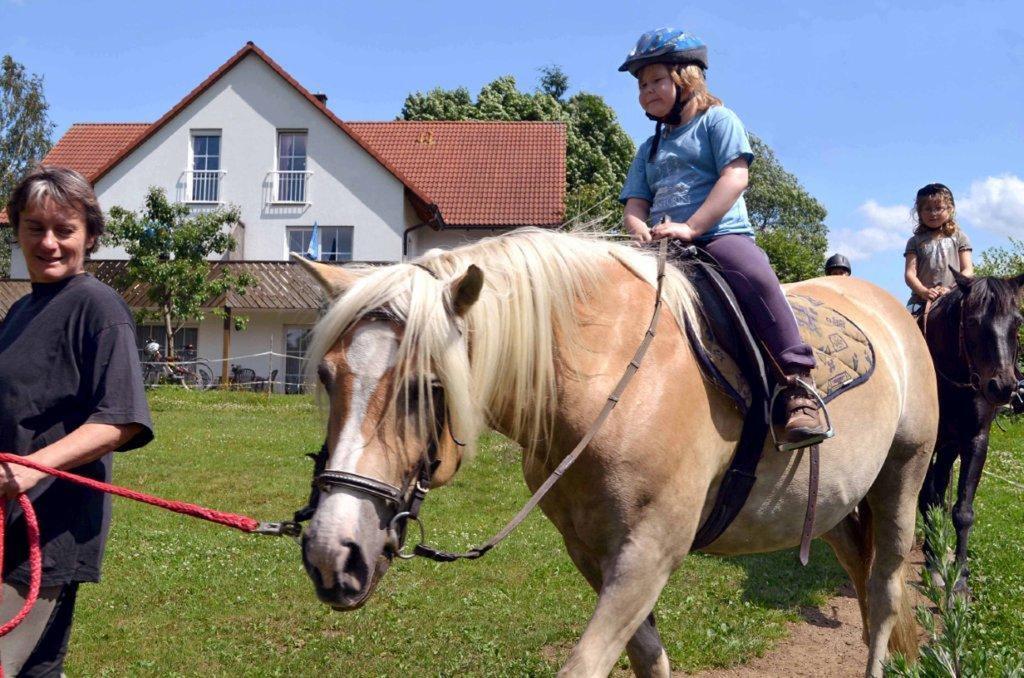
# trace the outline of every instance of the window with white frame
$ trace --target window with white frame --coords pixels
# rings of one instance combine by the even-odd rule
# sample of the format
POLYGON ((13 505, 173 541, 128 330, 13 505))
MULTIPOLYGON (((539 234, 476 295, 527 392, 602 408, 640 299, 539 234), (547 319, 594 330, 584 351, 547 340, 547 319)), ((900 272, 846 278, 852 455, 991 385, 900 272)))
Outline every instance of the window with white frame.
MULTIPOLYGON (((312 253, 315 258, 320 261, 339 262, 352 261, 353 231, 353 226, 317 226, 319 241, 319 253, 312 253)), ((305 255, 309 254, 313 228, 306 226, 287 227, 288 251, 305 255)))
POLYGON ((294 203, 307 203, 307 186, 309 174, 307 170, 307 131, 279 131, 278 136, 278 156, 276 177, 277 177, 275 197, 277 202, 294 203))
POLYGON ((221 139, 219 131, 203 130, 205 131, 193 131, 191 135, 191 169, 189 173, 190 195, 190 202, 207 202, 214 203, 220 201, 219 187, 221 172, 221 139))

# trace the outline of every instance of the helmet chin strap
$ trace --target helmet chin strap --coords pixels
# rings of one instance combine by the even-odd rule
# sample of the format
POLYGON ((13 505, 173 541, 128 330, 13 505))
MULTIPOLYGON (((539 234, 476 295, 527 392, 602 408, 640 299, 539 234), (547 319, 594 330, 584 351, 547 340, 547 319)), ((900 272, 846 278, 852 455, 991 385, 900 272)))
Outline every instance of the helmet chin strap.
POLYGON ((685 104, 683 100, 683 90, 679 85, 675 85, 676 97, 672 108, 665 116, 655 116, 645 112, 645 115, 651 120, 656 121, 656 126, 654 138, 649 154, 648 162, 653 162, 659 146, 662 128, 662 124, 679 125, 682 121, 682 111, 685 104))

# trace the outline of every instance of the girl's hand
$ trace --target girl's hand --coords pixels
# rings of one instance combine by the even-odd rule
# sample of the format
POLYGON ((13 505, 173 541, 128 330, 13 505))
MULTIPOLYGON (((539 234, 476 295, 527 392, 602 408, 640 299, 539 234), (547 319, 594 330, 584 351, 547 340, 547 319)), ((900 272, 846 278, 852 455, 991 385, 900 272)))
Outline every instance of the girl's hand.
POLYGON ((949 289, 945 287, 941 286, 935 286, 937 287, 930 288, 927 293, 928 300, 933 301, 937 300, 941 296, 949 291, 949 289))
POLYGON ((664 238, 675 238, 685 243, 689 243, 700 235, 687 223, 679 223, 666 221, 659 224, 654 227, 651 232, 652 237, 655 241, 664 238))
POLYGON ((650 229, 642 222, 635 220, 627 220, 626 225, 628 231, 631 238, 635 241, 642 243, 651 241, 652 237, 650 229))

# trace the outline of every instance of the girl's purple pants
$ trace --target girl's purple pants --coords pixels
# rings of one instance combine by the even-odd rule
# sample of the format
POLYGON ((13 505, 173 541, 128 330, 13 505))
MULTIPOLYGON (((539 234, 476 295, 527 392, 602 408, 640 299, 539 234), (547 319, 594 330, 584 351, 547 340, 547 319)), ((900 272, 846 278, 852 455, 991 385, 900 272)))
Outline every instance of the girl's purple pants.
POLYGON ((795 317, 766 254, 749 235, 727 234, 699 244, 716 259, 721 267, 721 273, 731 287, 755 335, 765 346, 773 359, 785 375, 808 371, 815 366, 813 351, 801 338, 795 317))

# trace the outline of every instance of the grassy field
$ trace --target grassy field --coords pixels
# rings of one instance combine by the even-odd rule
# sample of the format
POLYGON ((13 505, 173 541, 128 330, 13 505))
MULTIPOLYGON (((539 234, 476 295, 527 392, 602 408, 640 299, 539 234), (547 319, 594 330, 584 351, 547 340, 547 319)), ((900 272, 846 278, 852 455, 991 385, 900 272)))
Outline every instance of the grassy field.
MULTIPOLYGON (((336 614, 318 602, 302 568, 299 547, 290 540, 249 535, 116 498, 114 521, 101 584, 82 587, 68 664, 69 675, 333 675, 344 676, 429 675, 552 675, 585 625, 596 599, 567 558, 557 533, 539 512, 484 560, 444 565, 421 560, 396 562, 364 610, 336 614)), ((303 455, 319 447, 321 424, 311 401, 301 398, 156 390, 151 395, 158 440, 144 449, 118 457, 115 482, 156 494, 250 515, 262 520, 288 517, 307 497, 311 466, 303 455)), ((845 577, 827 547, 816 543, 811 565, 800 569, 792 552, 725 560, 699 556, 689 558, 672 579, 657 607, 658 623, 675 668, 689 671, 738 663, 775 645, 801 606, 823 602, 845 577)), ((989 642, 1024 646, 1024 550, 1019 542, 1024 516, 1022 490, 987 477, 981 488, 974 548, 977 595, 989 642)), ((511 516, 527 496, 515 447, 496 435, 487 437, 475 462, 462 469, 452 485, 429 496, 422 514, 432 543, 452 551, 482 542, 511 516)), ((990 469, 1024 486, 1024 444, 1019 443, 1024 423, 994 436, 990 469)))

